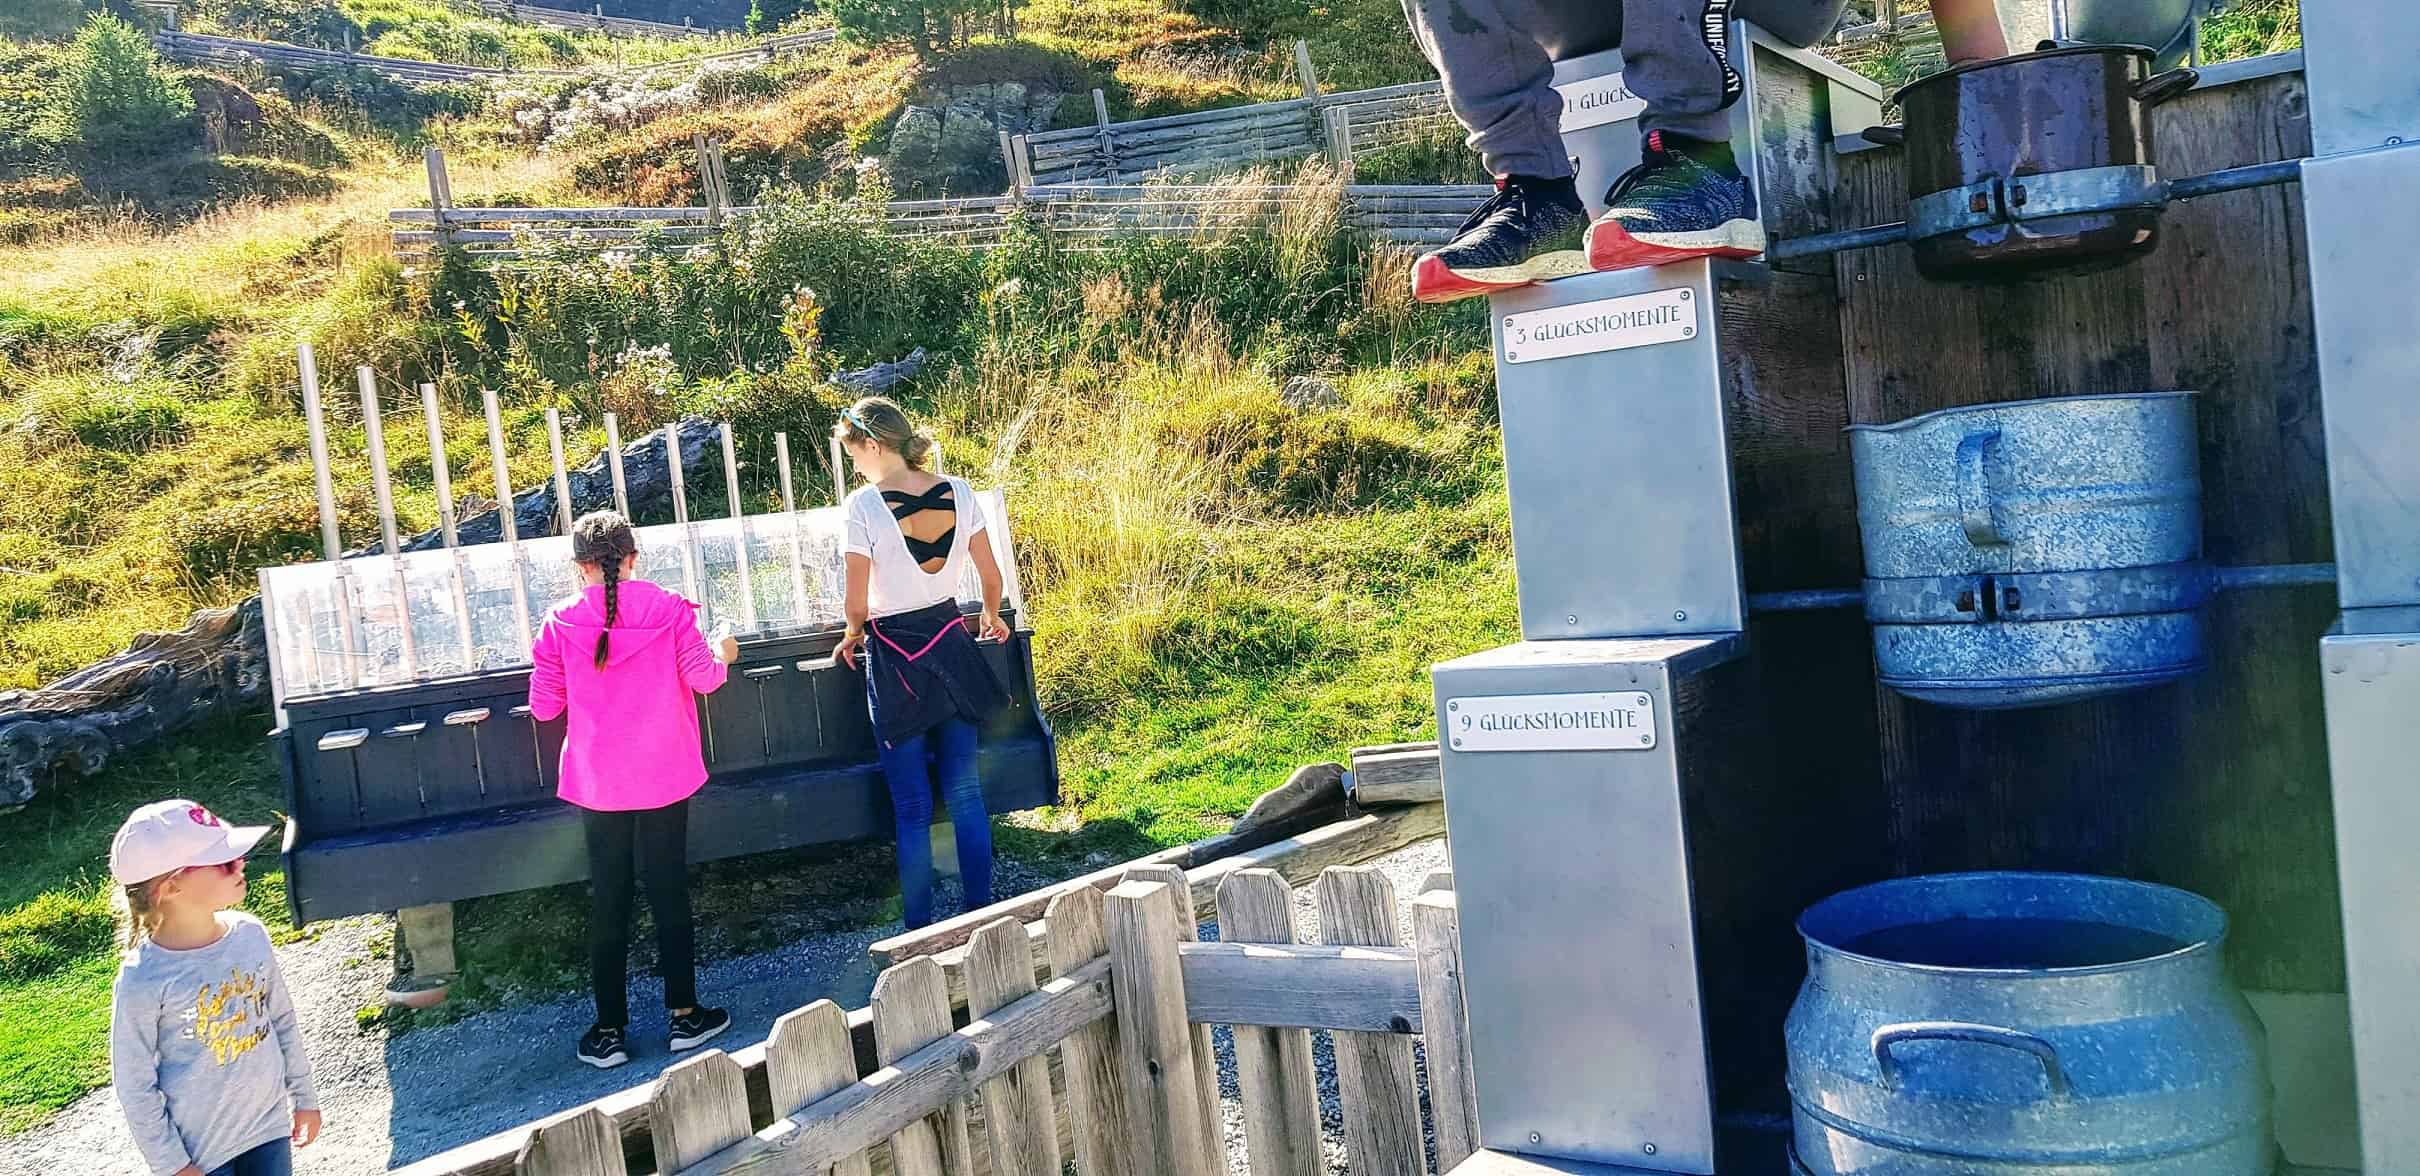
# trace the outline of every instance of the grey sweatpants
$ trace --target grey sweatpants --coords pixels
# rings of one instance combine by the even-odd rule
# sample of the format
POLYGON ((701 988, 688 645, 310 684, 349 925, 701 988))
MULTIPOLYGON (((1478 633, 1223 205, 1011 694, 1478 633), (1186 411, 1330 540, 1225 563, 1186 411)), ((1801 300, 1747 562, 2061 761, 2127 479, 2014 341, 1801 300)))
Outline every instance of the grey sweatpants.
POLYGON ((1727 109, 1740 94, 1740 80, 1728 61, 1728 19, 1740 15, 1784 40, 1807 44, 1830 32, 1847 0, 1402 0, 1422 50, 1440 74, 1449 107, 1465 127, 1492 174, 1559 178, 1573 174, 1559 135, 1563 99, 1552 87, 1553 62, 1612 48, 1622 50, 1624 86, 1648 104, 1640 126, 1706 140, 1728 138, 1727 109))

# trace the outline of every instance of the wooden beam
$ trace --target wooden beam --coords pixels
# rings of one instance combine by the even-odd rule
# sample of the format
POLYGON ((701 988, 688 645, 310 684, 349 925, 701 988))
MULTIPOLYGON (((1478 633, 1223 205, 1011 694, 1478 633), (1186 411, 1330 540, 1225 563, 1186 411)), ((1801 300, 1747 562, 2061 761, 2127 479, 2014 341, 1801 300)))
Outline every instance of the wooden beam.
MULTIPOLYGON (((1351 1169, 1358 1176, 1425 1176, 1425 1158, 1411 1043, 1403 1036, 1338 1032, 1334 1041, 1340 1100, 1344 1110, 1346 1143, 1351 1169)), ((1381 871, 1370 867, 1344 867, 1324 872, 1317 883, 1322 939, 1331 945, 1390 946, 1396 943, 1398 912, 1391 883, 1381 871)))
MULTIPOLYGON (((1234 1025, 1231 1032, 1248 1153, 1255 1176, 1327 1176, 1311 1037, 1301 1030, 1234 1025)), ((1282 878, 1269 871, 1257 870, 1231 875, 1219 890, 1217 912, 1222 940, 1232 943, 1292 944, 1295 938, 1293 894, 1282 878)), ((1189 981, 1188 1016, 1193 1015, 1189 981)))
POLYGON ((1414 935, 1434 1141, 1440 1171, 1450 1171, 1477 1148, 1479 1136, 1473 1069, 1462 986, 1457 897, 1452 889, 1450 872, 1442 878, 1432 873, 1413 903, 1414 935))
POLYGON ((1294 885, 1314 881, 1330 866, 1362 864, 1410 845, 1442 836, 1445 830, 1444 807, 1440 802, 1380 810, 1322 827, 1318 830, 1207 864, 1187 872, 1197 913, 1204 915, 1214 912, 1217 889, 1228 875, 1247 869, 1273 869, 1294 885))
POLYGON ((1356 750, 1353 755, 1350 787, 1353 803, 1365 807, 1442 801, 1441 759, 1436 744, 1430 743, 1403 748, 1356 750))
POLYGON ((1401 1034, 1420 1033, 1423 1024, 1414 952, 1405 948, 1216 942, 1182 944, 1180 950, 1189 1019, 1197 1023, 1401 1034))
POLYGON ((1165 882, 1120 883, 1107 897, 1106 912, 1119 1031, 1122 1084, 1128 1096, 1133 1149, 1139 1170, 1159 1176, 1226 1176, 1219 1126, 1205 1119, 1192 1028, 1186 1018, 1176 912, 1181 900, 1165 882))

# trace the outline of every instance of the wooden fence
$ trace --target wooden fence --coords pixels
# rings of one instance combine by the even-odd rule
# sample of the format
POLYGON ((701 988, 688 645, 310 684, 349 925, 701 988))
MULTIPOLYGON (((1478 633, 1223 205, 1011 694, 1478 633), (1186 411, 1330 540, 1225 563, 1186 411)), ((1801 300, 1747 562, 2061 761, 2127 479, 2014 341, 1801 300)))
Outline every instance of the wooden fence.
POLYGON ((588 12, 520 4, 512 0, 471 0, 472 6, 485 14, 506 19, 568 29, 601 31, 618 34, 663 37, 693 36, 710 37, 736 30, 718 30, 698 27, 687 18, 678 25, 637 19, 605 16, 600 5, 588 12))
MULTIPOLYGON (((999 242, 1020 217, 1076 248, 1096 247, 1123 236, 1197 237, 1271 224, 1305 207, 1303 201, 1341 198, 1343 222, 1382 241, 1415 246, 1442 244, 1492 191, 1486 186, 1358 186, 1307 188, 1279 185, 1076 186, 1028 189, 1020 195, 892 202, 883 219, 889 231, 982 248, 999 242)), ((400 257, 420 260, 439 247, 458 247, 479 263, 524 260, 538 252, 533 246, 594 248, 707 247, 725 222, 741 222, 762 210, 751 205, 662 208, 458 208, 447 203, 442 207, 391 210, 392 240, 400 257)))
MULTIPOLYGON (((1239 870, 1216 886, 1220 943, 1198 943, 1185 874, 1173 865, 1133 866, 1112 890, 1080 886, 1052 895, 1038 934, 1008 917, 975 931, 956 969, 925 955, 886 968, 857 1015, 824 1000, 781 1017, 767 1042, 729 1054, 711 1050, 668 1069, 652 1083, 529 1126, 508 1169, 531 1176, 624 1176, 631 1173, 893 1173, 905 1176, 1225 1176, 1230 1165, 1209 1027, 1232 1026, 1248 1170, 1258 1176, 1305 1176, 1326 1171, 1310 1032, 1332 1033, 1346 1151, 1354 1174, 1409 1176, 1427 1171, 1415 1036, 1426 1044, 1426 1097, 1440 1172, 1475 1150, 1475 1111, 1459 983, 1459 943, 1450 873, 1432 874, 1412 903, 1413 944, 1399 942, 1397 894, 1385 874, 1368 867, 1330 867, 1316 880, 1320 943, 1296 943, 1291 886, 1274 870, 1239 870), (852 1041, 851 1022, 870 1023, 877 1053, 867 1067, 852 1041), (967 1022, 954 1028, 951 972, 965 994, 967 1022)), ((435 1157, 408 1170, 416 1176, 494 1170, 435 1157)))
POLYGON ((256 66, 301 72, 331 72, 361 68, 405 84, 475 83, 517 77, 561 77, 587 72, 643 74, 697 66, 716 61, 765 60, 831 42, 837 34, 830 28, 769 38, 748 47, 671 61, 611 70, 518 69, 421 61, 193 33, 172 26, 153 33, 153 43, 163 58, 224 68, 256 66))
POLYGON ((1105 103, 1095 100, 1099 121, 1093 126, 1018 136, 1013 145, 1020 184, 1046 187, 1079 183, 1114 184, 1178 174, 1225 171, 1322 155, 1345 167, 1354 156, 1441 132, 1460 134, 1436 81, 1332 94, 1313 94, 1297 99, 1117 123, 1107 121, 1105 103))

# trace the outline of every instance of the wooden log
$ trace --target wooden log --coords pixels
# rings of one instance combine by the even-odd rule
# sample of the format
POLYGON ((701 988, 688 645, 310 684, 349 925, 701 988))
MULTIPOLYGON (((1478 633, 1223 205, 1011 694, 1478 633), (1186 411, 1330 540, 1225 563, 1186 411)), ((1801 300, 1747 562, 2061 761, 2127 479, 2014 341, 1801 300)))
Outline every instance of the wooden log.
MULTIPOLYGON (((784 1119, 813 1103, 844 1090, 858 1080, 857 1060, 845 1013, 832 1001, 820 1000, 777 1019, 763 1050, 765 1079, 768 1086, 773 1118, 784 1119)), ((860 1153, 838 1162, 831 1170, 833 1176, 871 1176, 869 1157, 860 1153)))
MULTIPOLYGON (((1218 1167, 1223 1171, 1226 1165, 1223 1124, 1212 1030, 1206 1022, 1192 1025, 1193 1044, 1192 1059, 1197 1069, 1196 1090, 1201 1102, 1201 1116, 1217 1149, 1218 1167)), ((1160 865, 1133 869, 1127 873, 1127 882, 1153 882, 1166 884, 1165 896, 1177 925, 1177 940, 1180 945, 1199 942, 1199 907, 1188 912, 1186 874, 1175 866, 1160 865)))
POLYGON ((620 1136, 609 1119, 593 1107, 545 1121, 532 1129, 514 1164, 513 1171, 519 1176, 624 1176, 626 1169, 620 1136))
MULTIPOLYGON (((1057 1130, 1058 1116, 1047 1059, 1037 1056, 983 1087, 981 1092, 993 1174, 1000 1176, 1060 1176, 1057 1130)), ((969 946, 967 977, 967 1008, 971 1017, 981 1018, 1036 990, 1034 953, 1022 924, 1004 917, 978 931, 969 946)))
MULTIPOLYGON (((1237 1025, 1232 1030, 1250 1169, 1256 1176, 1325 1176, 1316 1081, 1309 1033, 1297 1030, 1237 1025)), ((1218 889, 1216 907, 1222 945, 1255 943, 1290 944, 1294 941, 1292 892, 1282 877, 1269 870, 1249 870, 1230 875, 1218 889)), ((1187 980, 1188 1016, 1195 1016, 1191 979, 1187 980)))
MULTIPOLYGON (((951 1034, 950 1009, 940 965, 929 959, 918 959, 892 967, 878 977, 871 1000, 879 1056, 886 1067, 897 1065, 901 1059, 951 1034)), ((970 1152, 963 1106, 957 1098, 949 1098, 891 1136, 891 1151, 898 1176, 948 1176, 967 1172, 962 1160, 970 1152)))
MULTIPOLYGON (((1411 1044, 1404 1036, 1337 1032, 1334 1041, 1340 1097, 1344 1112, 1346 1141, 1352 1171, 1358 1176, 1425 1176, 1425 1159, 1411 1044)), ((1391 946, 1397 942, 1397 913, 1393 889, 1384 873, 1372 867, 1336 867, 1322 873, 1317 886, 1323 942, 1332 945, 1391 946)))
POLYGON ((1476 1150, 1479 1142, 1476 1096, 1461 977, 1461 960, 1457 904, 1448 873, 1441 887, 1426 882, 1413 904, 1414 939, 1431 1115, 1439 1171, 1449 1171, 1476 1150))
POLYGON ((1331 809, 1342 794, 1344 767, 1333 762, 1299 766, 1284 783, 1256 798, 1229 830, 1231 836, 1246 837, 1254 832, 1306 814, 1331 809))
POLYGON ((1442 800, 1441 758, 1434 743, 1423 749, 1366 754, 1355 752, 1350 785, 1353 803, 1365 807, 1436 802, 1442 800))
MULTIPOLYGON (((1073 1032, 1108 1017, 1112 1009, 1110 961, 1105 958, 1047 984, 1037 994, 1019 1000, 990 1019, 973 1022, 759 1132, 681 1176, 714 1176, 743 1172, 758 1176, 809 1176, 921 1122, 946 1103, 959 1101, 1029 1058, 1039 1056, 1073 1032)), ((913 961, 904 967, 930 967, 929 961, 913 961)))
POLYGON ((1123 882, 1108 894, 1105 904, 1115 1002, 1118 1018, 1122 1083, 1128 1098, 1131 1147, 1138 1170, 1156 1176, 1227 1176, 1222 1149, 1212 1150, 1220 1140, 1219 1127, 1204 1116, 1192 1027, 1186 1020, 1179 946, 1181 896, 1164 882, 1123 882))
POLYGON ((1180 953, 1186 979, 1189 1017, 1197 1023, 1401 1034, 1418 1033, 1422 1026, 1418 981, 1412 950, 1405 948, 1222 942, 1183 944, 1180 953))
MULTIPOLYGON (((1073 1031, 1059 1045, 1073 1153, 1080 1176, 1138 1176, 1132 1155, 1125 1095, 1120 1085, 1114 1016, 1101 1023, 1073 1031)), ((1061 976, 1106 956, 1108 950, 1102 893, 1087 886, 1055 894, 1047 909, 1049 966, 1061 976)))
POLYGON ((740 1067, 721 1050, 710 1050, 668 1068, 652 1085, 649 1117, 656 1161, 667 1172, 692 1165, 752 1135, 746 1083, 740 1067))
POLYGON ((1299 884, 1318 878, 1330 867, 1364 863, 1404 847, 1441 836, 1444 832, 1444 807, 1440 802, 1377 811, 1322 827, 1316 831, 1207 864, 1187 872, 1198 913, 1214 911, 1217 889, 1228 875, 1247 870, 1264 868, 1278 871, 1290 883, 1299 884))

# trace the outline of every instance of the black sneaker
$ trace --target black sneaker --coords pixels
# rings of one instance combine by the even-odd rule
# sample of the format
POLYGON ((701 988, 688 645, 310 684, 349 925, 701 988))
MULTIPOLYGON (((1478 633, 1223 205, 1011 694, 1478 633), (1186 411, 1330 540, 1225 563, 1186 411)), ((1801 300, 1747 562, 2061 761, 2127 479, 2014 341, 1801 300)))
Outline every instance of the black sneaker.
POLYGON ((622 1065, 628 1061, 624 1029, 598 1026, 590 1029, 580 1040, 576 1053, 580 1061, 597 1068, 607 1069, 622 1065))
POLYGON ((1585 254, 1590 269, 1601 271, 1656 265, 1700 256, 1751 257, 1763 252, 1766 242, 1751 186, 1738 169, 1729 144, 1691 140, 1657 131, 1649 134, 1641 163, 1620 177, 1607 194, 1608 211, 1586 230, 1585 254))
POLYGON ((730 1026, 731 1019, 726 1011, 716 1008, 698 1007, 685 1015, 675 1016, 670 1019, 670 1049, 676 1052, 692 1049, 720 1034, 730 1026))
POLYGON ((1570 179, 1549 180, 1510 176, 1498 181, 1498 193, 1467 218, 1452 242, 1417 259, 1413 275, 1413 296, 1421 302, 1442 303, 1587 271, 1582 245, 1589 216, 1570 179))

